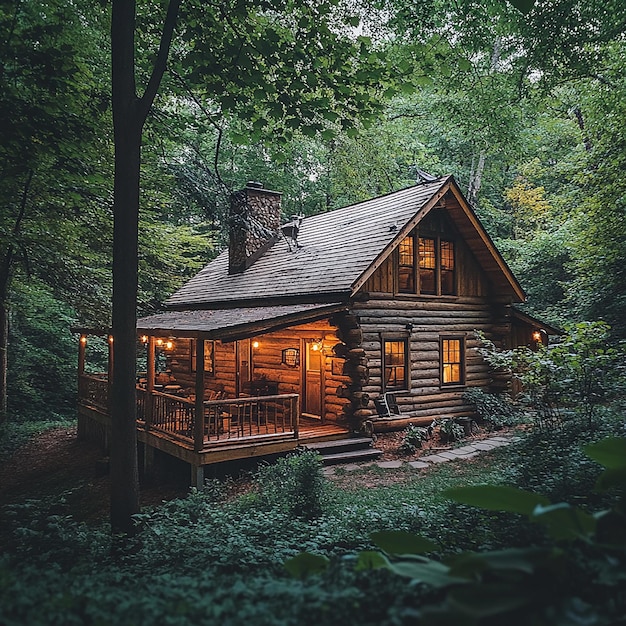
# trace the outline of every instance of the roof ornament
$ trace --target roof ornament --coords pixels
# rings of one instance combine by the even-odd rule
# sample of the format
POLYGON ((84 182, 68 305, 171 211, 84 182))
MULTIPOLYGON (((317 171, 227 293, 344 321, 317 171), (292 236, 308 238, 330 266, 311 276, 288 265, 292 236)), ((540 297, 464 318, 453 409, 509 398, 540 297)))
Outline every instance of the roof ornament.
POLYGON ((299 215, 291 216, 291 220, 282 226, 281 227, 281 232, 288 246, 290 252, 297 250, 300 246, 297 241, 299 231, 304 215, 300 214, 299 215))
POLYGON ((438 179, 438 177, 430 174, 416 167, 416 183, 432 182, 438 179))

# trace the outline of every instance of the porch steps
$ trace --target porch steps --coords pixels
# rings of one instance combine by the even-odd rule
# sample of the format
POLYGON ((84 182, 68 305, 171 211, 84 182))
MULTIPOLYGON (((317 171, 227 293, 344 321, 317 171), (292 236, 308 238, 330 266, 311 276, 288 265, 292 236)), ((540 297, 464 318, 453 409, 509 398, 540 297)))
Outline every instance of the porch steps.
POLYGON ((329 466, 344 463, 355 463, 373 460, 377 459, 382 453, 382 451, 372 447, 372 438, 360 437, 362 438, 351 438, 306 444, 307 449, 317 451, 322 458, 322 465, 329 466))

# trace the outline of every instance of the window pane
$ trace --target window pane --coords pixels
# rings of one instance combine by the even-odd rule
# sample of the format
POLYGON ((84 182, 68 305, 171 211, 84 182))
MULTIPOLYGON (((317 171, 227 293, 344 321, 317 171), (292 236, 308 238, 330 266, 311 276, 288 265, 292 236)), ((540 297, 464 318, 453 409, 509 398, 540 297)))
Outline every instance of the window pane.
POLYGON ((400 243, 399 250, 399 278, 398 287, 400 292, 415 293, 414 248, 414 240, 412 236, 408 236, 400 243))
POLYGON ((462 339, 443 339, 441 346, 442 370, 442 384, 458 384, 463 382, 462 377, 463 372, 462 365, 462 339))
POLYGON ((419 281, 420 279, 419 289, 421 293, 432 294, 436 294, 436 284, 435 280, 436 276, 435 267, 436 269, 435 240, 428 238, 419 238, 419 281))
POLYGON ((406 354, 405 341, 384 341, 384 385, 386 389, 404 389, 408 387, 407 383, 405 361, 406 354))
POLYGON ((446 295, 452 295, 456 292, 455 287, 455 261, 454 246, 453 242, 447 241, 440 241, 441 263, 441 294, 446 295))

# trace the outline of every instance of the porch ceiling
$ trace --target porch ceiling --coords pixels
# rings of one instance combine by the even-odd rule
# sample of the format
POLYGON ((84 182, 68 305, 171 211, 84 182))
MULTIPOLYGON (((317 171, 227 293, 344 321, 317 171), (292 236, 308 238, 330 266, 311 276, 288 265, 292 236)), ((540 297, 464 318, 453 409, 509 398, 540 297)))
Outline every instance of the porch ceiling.
POLYGON ((137 324, 138 333, 156 335, 174 335, 180 337, 198 337, 228 341, 245 338, 296 324, 319 320, 333 313, 349 310, 345 303, 301 304, 260 307, 249 307, 207 310, 179 311, 170 311, 138 319, 137 324))

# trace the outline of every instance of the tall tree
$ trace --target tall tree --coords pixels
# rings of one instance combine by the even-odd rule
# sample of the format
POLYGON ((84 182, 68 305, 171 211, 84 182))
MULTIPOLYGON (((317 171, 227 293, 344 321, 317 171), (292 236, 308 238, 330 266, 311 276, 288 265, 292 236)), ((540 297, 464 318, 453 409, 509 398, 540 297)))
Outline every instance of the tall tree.
MULTIPOLYGON (((200 98, 211 105, 219 117, 235 110, 251 135, 259 137, 272 119, 276 136, 290 137, 297 127, 311 133, 322 132, 329 121, 343 128, 351 128, 355 114, 376 111, 375 85, 385 86, 385 78, 390 74, 385 57, 371 53, 368 39, 347 33, 345 26, 357 27, 359 21, 335 0, 282 0, 213 2, 187 1, 182 8, 180 0, 169 0, 158 38, 158 51, 152 66, 140 58, 136 64, 137 5, 134 0, 113 0, 111 29, 113 114, 115 146, 112 340, 114 353, 114 374, 112 383, 111 482, 111 522, 113 531, 127 534, 133 531, 132 515, 138 511, 138 482, 135 413, 135 369, 138 233, 142 129, 164 77, 170 48, 175 50, 171 63, 189 89, 204 86, 200 98), (146 84, 143 94, 137 96, 136 73, 144 75, 146 84), (174 43, 174 29, 180 17, 179 35, 174 43)), ((148 39, 159 19, 144 6, 143 24, 147 26, 148 39)))

